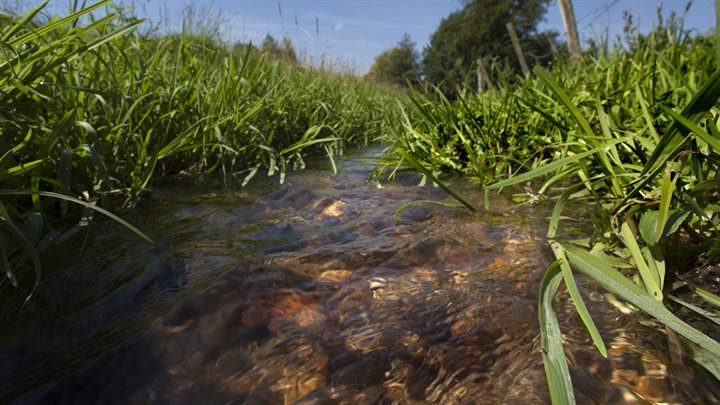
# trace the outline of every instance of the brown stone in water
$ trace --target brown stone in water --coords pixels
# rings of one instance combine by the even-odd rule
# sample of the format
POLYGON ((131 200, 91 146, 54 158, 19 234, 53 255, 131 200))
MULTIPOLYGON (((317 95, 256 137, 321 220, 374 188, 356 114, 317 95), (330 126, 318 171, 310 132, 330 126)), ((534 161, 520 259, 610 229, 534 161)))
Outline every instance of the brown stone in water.
POLYGON ((227 344, 232 326, 235 322, 239 321, 242 317, 243 302, 237 302, 225 305, 219 311, 201 319, 195 332, 198 345, 201 351, 207 354, 213 353, 222 347, 227 344))
MULTIPOLYGON (((251 299, 250 305, 243 311, 241 319, 244 325, 253 326, 266 326, 272 323, 274 319, 279 318, 295 323, 302 328, 325 320, 325 316, 314 310, 319 306, 320 296, 299 291, 294 291, 290 290, 273 297, 267 297, 251 299)), ((284 329, 276 327, 281 324, 275 323, 272 329, 278 332, 284 329)))
POLYGON ((344 206, 346 204, 341 201, 335 201, 334 203, 324 209, 323 208, 322 214, 326 216, 334 217, 338 217, 345 213, 344 206))
POLYGON ((286 195, 285 201, 289 203, 296 208, 301 208, 307 205, 311 201, 317 197, 315 193, 310 190, 306 189, 300 189, 298 190, 294 190, 286 195))
POLYGON ((382 218, 373 217, 369 218, 365 217, 362 222, 357 223, 355 230, 363 234, 374 234, 380 229, 388 225, 390 223, 382 218))
POLYGON ((228 349, 223 352, 214 363, 214 369, 225 375, 233 375, 247 370, 250 366, 252 362, 245 348, 240 346, 236 346, 228 349))
POLYGON ((459 320, 452 325, 450 329, 453 336, 458 336, 463 335, 471 331, 474 327, 476 323, 474 319, 468 319, 464 318, 459 320))
POLYGON ((622 385, 629 386, 634 386, 638 378, 636 371, 630 370, 618 369, 613 372, 612 382, 618 383, 622 385))
POLYGON ((309 310, 304 310, 297 313, 290 319, 294 320, 299 327, 306 327, 317 324, 326 320, 326 316, 321 313, 317 311, 308 309, 309 310))
POLYGON ((318 301, 320 297, 309 293, 298 291, 291 294, 285 297, 275 304, 277 309, 282 316, 290 316, 296 313, 306 310, 313 310, 319 305, 318 301))
POLYGON ((499 256, 492 261, 486 268, 485 271, 509 271, 511 264, 507 257, 503 256, 499 256))
POLYGON ((355 388, 365 388, 377 384, 382 383, 385 371, 377 365, 365 359, 361 358, 337 371, 334 376, 340 384, 355 388))
POLYGON ((267 325, 267 329, 274 334, 279 336, 283 335, 284 336, 292 335, 294 331, 298 330, 298 325, 292 321, 287 318, 283 317, 276 317, 271 319, 267 325))
POLYGON ((281 298, 273 304, 274 308, 274 313, 278 316, 282 316, 287 317, 296 312, 304 308, 305 304, 304 304, 301 296, 297 293, 292 293, 288 295, 281 298))
POLYGON ((321 387, 326 386, 326 380, 324 376, 318 375, 312 375, 300 380, 297 385, 297 393, 299 397, 304 396, 313 391, 321 387))
POLYGON ((321 221, 327 218, 337 218, 341 216, 345 213, 345 203, 339 200, 332 198, 328 197, 322 199, 314 203, 312 207, 321 210, 312 217, 317 221, 321 221))
POLYGON ((180 326, 193 319, 201 312, 202 306, 200 300, 196 297, 191 297, 179 303, 163 320, 162 324, 169 327, 174 326, 180 326))
POLYGON ((342 282, 346 280, 352 273, 351 271, 347 270, 327 270, 322 273, 317 280, 324 282, 342 282))
POLYGON ((643 376, 638 378, 637 382, 634 389, 644 398, 651 401, 666 401, 671 397, 674 392, 674 388, 671 382, 666 377, 658 376, 643 376))
POLYGON ((338 201, 330 197, 326 197, 318 200, 313 203, 312 207, 316 209, 324 209, 329 206, 337 202, 338 201))
POLYGON ((266 325, 269 321, 272 316, 272 308, 265 302, 255 302, 242 312, 241 320, 244 325, 253 326, 259 326, 266 325))
POLYGON ((219 303, 221 298, 228 292, 236 288, 236 285, 230 281, 226 279, 220 278, 211 285, 202 295, 202 303, 204 307, 208 308, 213 307, 219 303))

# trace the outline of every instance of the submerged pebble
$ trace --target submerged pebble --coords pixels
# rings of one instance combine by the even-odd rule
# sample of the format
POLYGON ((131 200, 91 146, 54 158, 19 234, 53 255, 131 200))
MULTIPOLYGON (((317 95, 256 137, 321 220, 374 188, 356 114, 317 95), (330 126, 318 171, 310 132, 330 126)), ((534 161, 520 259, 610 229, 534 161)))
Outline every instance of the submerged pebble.
MULTIPOLYGON (((550 207, 533 206, 531 214, 518 208, 509 216, 504 211, 472 213, 435 206, 410 206, 395 223, 394 211, 407 201, 446 197, 433 187, 415 187, 415 175, 378 189, 364 182, 369 171, 351 165, 347 177, 331 180, 326 172, 309 171, 289 177, 294 187, 282 187, 253 199, 243 198, 244 208, 232 207, 232 192, 186 191, 194 196, 158 201, 158 210, 144 215, 168 235, 169 258, 141 263, 115 306, 139 300, 143 303, 134 323, 127 319, 99 318, 95 323, 112 330, 134 325, 135 335, 106 344, 98 338, 98 354, 64 369, 44 370, 40 357, 55 359, 54 364, 61 364, 77 352, 61 353, 56 342, 39 339, 33 347, 2 346, 0 375, 7 376, 18 370, 26 382, 1 399, 7 402, 15 397, 17 403, 210 403, 289 404, 385 403, 510 404, 545 403, 549 401, 539 345, 537 318, 537 285, 551 259, 542 239, 550 207), (185 231, 170 232, 181 222, 185 231)), ((609 358, 602 358, 589 344, 581 323, 566 295, 560 295, 558 307, 578 403, 712 403, 720 400, 720 387, 715 379, 697 366, 671 363, 666 337, 660 330, 640 323, 640 313, 622 314, 605 299, 602 290, 580 278, 581 289, 593 299, 585 300, 608 345, 609 358)), ((71 310, 48 320, 54 329, 78 323, 71 310)), ((482 196, 467 190, 467 197, 481 202, 482 196)))

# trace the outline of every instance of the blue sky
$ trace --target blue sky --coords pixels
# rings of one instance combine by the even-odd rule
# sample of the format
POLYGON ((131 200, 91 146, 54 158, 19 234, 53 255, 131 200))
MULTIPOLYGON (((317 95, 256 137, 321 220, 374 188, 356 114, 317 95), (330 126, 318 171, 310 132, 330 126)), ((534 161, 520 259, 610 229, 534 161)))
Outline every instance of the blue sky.
MULTIPOLYGON (((154 21, 162 20, 177 28, 187 5, 193 5, 199 18, 205 18, 211 25, 222 20, 223 36, 230 40, 258 43, 269 33, 279 39, 287 34, 305 60, 317 63, 320 59, 339 67, 351 68, 358 73, 364 73, 379 53, 395 45, 407 32, 421 50, 443 18, 461 7, 459 0, 191 0, 134 0, 138 11, 154 21)), ((573 0, 581 41, 599 37, 607 27, 612 37, 621 31, 624 24, 623 10, 631 11, 643 31, 649 30, 655 22, 657 5, 662 2, 665 16, 673 9, 681 16, 687 0, 573 0)), ((686 27, 705 32, 715 28, 714 0, 695 0, 685 20, 686 27)), ((549 6, 542 28, 549 28, 564 32, 559 8, 555 0, 549 6)), ((125 4, 130 4, 133 0, 125 0, 125 4)))

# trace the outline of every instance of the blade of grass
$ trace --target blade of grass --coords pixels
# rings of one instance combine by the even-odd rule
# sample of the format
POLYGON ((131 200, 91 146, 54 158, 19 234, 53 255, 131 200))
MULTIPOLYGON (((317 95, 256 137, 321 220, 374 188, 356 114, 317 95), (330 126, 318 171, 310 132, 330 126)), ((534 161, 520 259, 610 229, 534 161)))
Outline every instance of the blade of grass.
POLYGON ((680 298, 670 295, 668 295, 668 298, 677 303, 688 308, 689 309, 703 316, 716 324, 720 325, 720 316, 714 313, 701 308, 680 299, 680 298))
POLYGON ((655 273, 651 271, 644 259, 643 255, 637 243, 634 235, 627 222, 624 222, 621 227, 621 236, 624 243, 631 253, 647 291, 659 301, 662 301, 663 296, 659 286, 660 284, 659 276, 655 273))
POLYGON ((678 125, 688 131, 693 133, 709 145, 716 151, 720 151, 720 140, 716 139, 694 122, 666 106, 660 105, 660 108, 667 114, 673 118, 678 125))
POLYGON ((557 242, 552 241, 551 247, 556 258, 560 263, 560 267, 565 284, 572 299, 576 309, 593 341, 598 350, 603 357, 607 357, 607 350, 594 322, 586 307, 578 289, 571 269, 568 263, 563 246, 557 242))
POLYGON ((663 178, 661 189, 661 195, 660 204, 656 226, 656 231, 655 240, 645 241, 652 244, 656 243, 664 236, 663 232, 669 216, 669 211, 673 193, 675 186, 675 179, 671 180, 671 176, 670 172, 666 172, 663 178))
POLYGON ((534 68, 535 73, 541 80, 559 99, 564 107, 569 111, 571 115, 580 127, 586 136, 593 136, 594 133, 587 121, 570 98, 565 90, 554 80, 549 72, 540 66, 534 68))
MULTIPOLYGON (((645 186, 655 179, 669 160, 674 159, 691 136, 687 134, 683 139, 680 129, 683 125, 676 119, 661 139, 644 166, 638 183, 613 210, 613 214, 617 214, 621 210, 625 208, 628 201, 635 197, 645 186)), ((718 69, 686 106, 680 115, 661 106, 665 112, 671 111, 670 115, 676 117, 681 116, 683 121, 692 123, 712 108, 720 97, 720 69, 718 69)))
POLYGON ((643 311, 674 330, 687 339, 702 347, 714 356, 720 357, 720 343, 709 337, 683 321, 672 313, 661 303, 623 275, 595 256, 581 249, 565 246, 567 256, 572 264, 584 273, 595 279, 605 288, 614 294, 628 301, 643 311))
MULTIPOLYGON (((22 246, 25 253, 31 257, 35 273, 35 281, 32 290, 26 298, 25 303, 30 299, 38 287, 41 276, 41 264, 39 256, 35 250, 33 245, 11 219, 4 205, 0 201, 0 225, 11 233, 14 237, 22 246)), ((17 277, 12 270, 8 259, 5 252, 1 252, 3 255, 3 262, 6 266, 6 274, 15 287, 17 287, 17 277)))
POLYGON ((471 211, 476 212, 477 210, 475 207, 446 185, 435 176, 431 171, 426 168, 416 160, 408 153, 399 148, 394 151, 411 165, 411 166, 425 175, 438 185, 442 189, 471 211))
POLYGON ((717 307, 720 307, 720 297, 705 290, 700 288, 696 288, 695 290, 696 294, 697 294, 708 302, 712 304, 717 307))
POLYGON ((572 383, 562 342, 562 334, 559 323, 552 304, 562 278, 559 259, 548 268, 541 280, 538 307, 541 343, 545 371, 551 398, 552 404, 574 404, 575 400, 572 383))
POLYGON ((0 195, 38 195, 46 197, 54 198, 70 202, 98 212, 112 219, 153 245, 158 245, 155 241, 137 228, 111 212, 94 204, 83 201, 79 199, 70 197, 65 195, 52 192, 44 191, 19 190, 9 189, 0 189, 0 195))
POLYGON ((566 157, 562 159, 554 161, 548 164, 510 178, 505 180, 500 181, 490 185, 487 189, 498 189, 517 184, 526 182, 554 171, 561 168, 566 165, 579 161, 587 157, 597 153, 602 153, 604 149, 607 145, 620 143, 622 140, 613 140, 604 145, 585 152, 566 157))
POLYGON ((18 176, 21 174, 31 171, 44 162, 44 159, 41 159, 18 165, 5 170, 0 171, 0 182, 4 181, 10 178, 18 176))

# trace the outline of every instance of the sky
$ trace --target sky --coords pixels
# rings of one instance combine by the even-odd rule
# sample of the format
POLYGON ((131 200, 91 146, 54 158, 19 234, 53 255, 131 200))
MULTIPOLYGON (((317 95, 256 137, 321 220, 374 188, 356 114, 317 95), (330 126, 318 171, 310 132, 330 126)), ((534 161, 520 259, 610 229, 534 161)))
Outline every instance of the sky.
MULTIPOLYGON (((361 74, 368 70, 377 55, 397 44, 407 32, 421 51, 444 17, 461 8, 460 0, 191 0, 134 0, 136 11, 154 22, 163 22, 166 27, 179 27, 184 11, 189 6, 195 10, 195 19, 213 26, 220 26, 223 39, 260 44, 268 33, 277 39, 288 36, 305 62, 317 64, 321 62, 361 74)), ((622 32, 624 10, 632 13, 642 32, 648 32, 657 20, 656 9, 662 3, 665 17, 673 10, 680 16, 685 15, 685 27, 704 32, 715 29, 714 0, 694 0, 688 15, 684 11, 687 0, 572 0, 582 43, 589 39, 599 39, 607 28, 611 38, 622 32)), ((554 29, 564 34, 562 19, 557 0, 552 0, 540 29, 554 29)), ((23 0, 23 3, 38 3, 39 0, 23 0)), ((133 0, 125 0, 125 4, 131 4, 133 0)))

